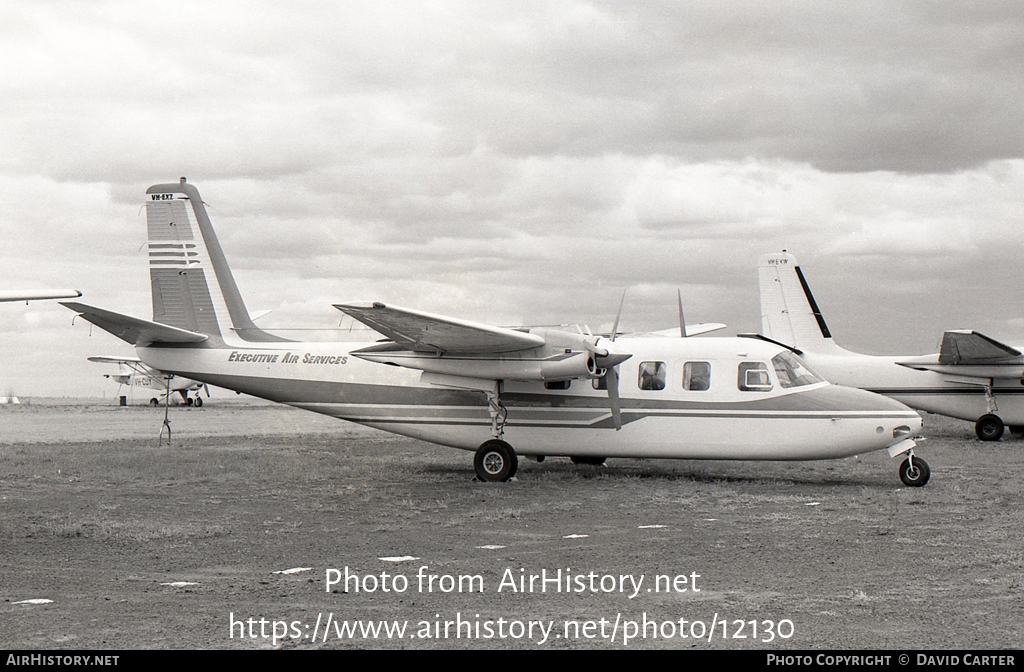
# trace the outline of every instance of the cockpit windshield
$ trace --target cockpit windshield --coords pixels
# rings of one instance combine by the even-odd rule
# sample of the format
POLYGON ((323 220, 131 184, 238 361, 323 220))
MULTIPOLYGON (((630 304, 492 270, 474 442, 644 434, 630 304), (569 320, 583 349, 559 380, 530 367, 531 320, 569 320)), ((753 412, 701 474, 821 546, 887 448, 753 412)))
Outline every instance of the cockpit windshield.
POLYGON ((788 352, 781 352, 771 360, 777 374, 780 385, 784 388, 791 388, 825 382, 822 378, 812 371, 796 356, 788 352))

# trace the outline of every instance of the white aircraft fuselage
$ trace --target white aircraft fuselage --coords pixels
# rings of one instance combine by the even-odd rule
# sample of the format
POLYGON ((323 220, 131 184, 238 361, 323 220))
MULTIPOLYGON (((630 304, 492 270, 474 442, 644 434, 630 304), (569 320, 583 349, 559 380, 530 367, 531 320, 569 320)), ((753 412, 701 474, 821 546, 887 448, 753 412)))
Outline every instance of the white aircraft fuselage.
MULTIPOLYGON (((649 458, 806 460, 837 458, 891 447, 921 428, 920 416, 904 406, 880 396, 823 382, 789 389, 782 388, 770 361, 784 349, 749 338, 619 338, 615 344, 634 355, 620 366, 621 431, 613 427, 607 392, 595 389, 590 379, 569 380, 566 390, 548 390, 542 381, 506 381, 500 394, 507 411, 503 437, 519 454, 649 458), (752 361, 766 364, 773 383, 769 391, 740 391, 737 381, 739 363, 752 361), (682 368, 686 361, 709 362, 711 373, 709 390, 684 391, 682 368), (639 367, 642 362, 665 363, 665 390, 639 390, 639 367)), ((367 344, 318 343, 240 344, 208 349, 137 348, 139 356, 151 366, 203 382, 426 441, 474 451, 491 436, 492 425, 485 397, 479 391, 440 387, 422 382, 419 371, 368 362, 350 352, 367 344)))

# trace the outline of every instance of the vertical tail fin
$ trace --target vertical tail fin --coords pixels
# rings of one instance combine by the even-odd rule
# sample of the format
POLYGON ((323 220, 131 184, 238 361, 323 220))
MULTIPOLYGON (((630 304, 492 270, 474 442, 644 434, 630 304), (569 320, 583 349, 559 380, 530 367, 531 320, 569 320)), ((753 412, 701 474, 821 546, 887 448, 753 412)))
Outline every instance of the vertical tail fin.
POLYGON ((252 322, 213 229, 198 190, 182 177, 179 183, 153 185, 146 192, 148 238, 154 321, 180 328, 228 339, 235 335, 246 341, 262 342, 286 340, 260 330, 252 322))
POLYGON ((833 339, 794 256, 784 252, 760 256, 758 272, 763 335, 775 340, 798 348, 807 352, 826 352, 839 350, 833 339))

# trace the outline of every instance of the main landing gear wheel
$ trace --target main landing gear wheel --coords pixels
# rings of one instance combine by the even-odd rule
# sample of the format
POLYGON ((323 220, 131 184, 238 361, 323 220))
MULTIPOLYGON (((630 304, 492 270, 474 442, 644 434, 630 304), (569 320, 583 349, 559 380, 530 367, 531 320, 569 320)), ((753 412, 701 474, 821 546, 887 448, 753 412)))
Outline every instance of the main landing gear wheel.
POLYGON ((194 400, 194 406, 198 407, 202 407, 203 405, 203 401, 200 397, 196 396, 194 400))
POLYGON ((997 416, 993 414, 987 414, 979 418, 975 427, 976 435, 979 440, 986 441, 998 441, 1003 436, 1004 430, 1004 425, 1001 419, 997 416))
POLYGON ((154 397, 150 399, 150 405, 155 407, 159 405, 159 403, 158 399, 154 397))
POLYGON ((476 474, 479 480, 487 482, 494 482, 507 481, 515 475, 518 467, 518 459, 515 452, 509 444, 496 438, 483 443, 477 450, 474 459, 474 466, 476 474))
POLYGON ((905 459, 899 469, 900 480, 906 485, 910 487, 919 487, 923 486, 928 482, 930 475, 930 470, 928 465, 923 459, 916 457, 905 459))
POLYGON ((580 465, 600 466, 605 463, 606 459, 605 457, 577 456, 571 456, 571 460, 573 464, 580 465))

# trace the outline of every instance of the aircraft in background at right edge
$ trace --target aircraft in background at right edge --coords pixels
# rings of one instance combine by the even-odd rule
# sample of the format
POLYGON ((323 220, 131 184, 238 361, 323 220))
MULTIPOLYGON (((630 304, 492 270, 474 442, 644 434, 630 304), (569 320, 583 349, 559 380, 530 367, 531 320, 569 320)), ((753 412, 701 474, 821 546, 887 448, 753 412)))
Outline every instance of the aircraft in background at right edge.
POLYGON ((792 346, 810 367, 832 383, 864 389, 890 397, 916 409, 975 422, 976 436, 983 441, 999 441, 1006 426, 1015 434, 1024 433, 1024 355, 1022 351, 970 330, 952 330, 944 333, 939 353, 920 356, 874 356, 847 351, 835 343, 794 256, 784 252, 760 256, 758 270, 763 335, 781 344, 792 346))

